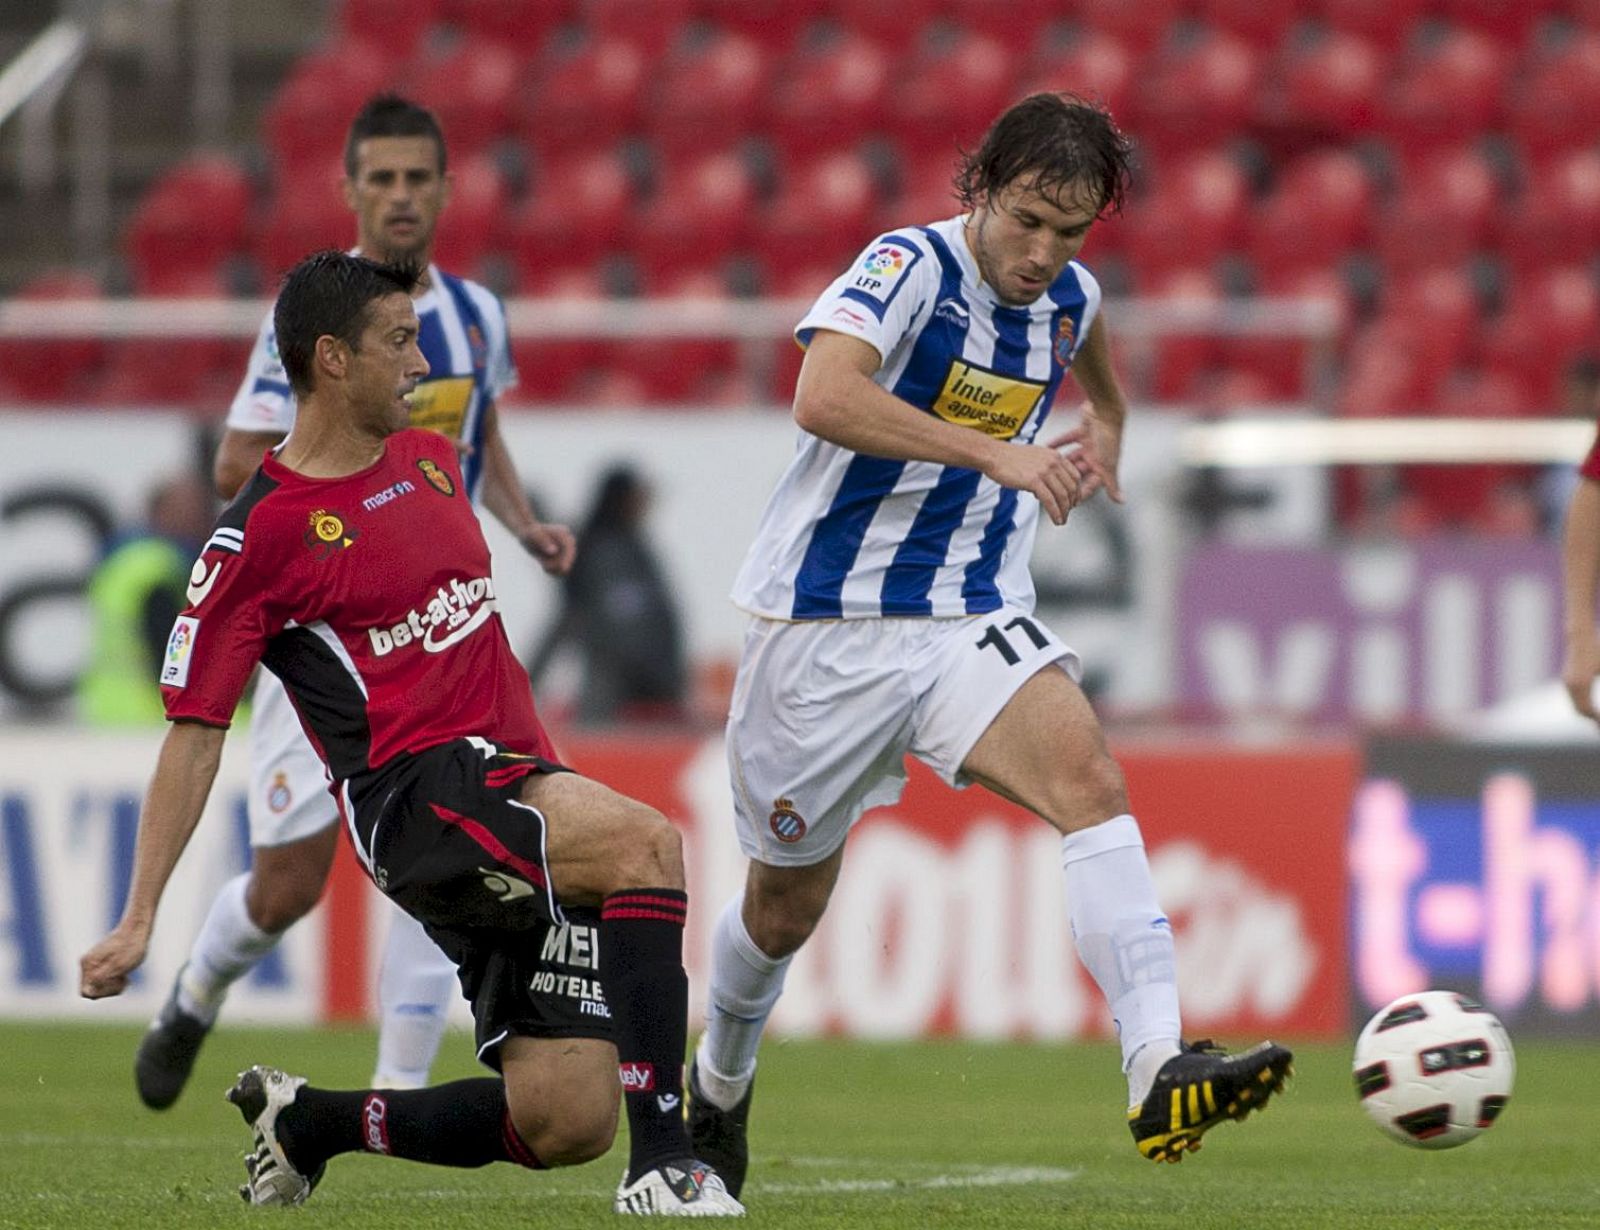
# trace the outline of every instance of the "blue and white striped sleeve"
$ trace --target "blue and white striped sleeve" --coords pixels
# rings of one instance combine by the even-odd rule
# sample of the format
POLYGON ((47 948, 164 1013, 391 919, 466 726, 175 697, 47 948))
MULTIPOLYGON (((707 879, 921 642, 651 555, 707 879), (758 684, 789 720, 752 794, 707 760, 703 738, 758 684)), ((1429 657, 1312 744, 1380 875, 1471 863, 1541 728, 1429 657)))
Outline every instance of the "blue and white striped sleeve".
POLYGON ((251 432, 277 432, 286 435, 294 424, 296 404, 277 349, 272 317, 269 313, 258 334, 243 381, 230 406, 225 425, 230 429, 251 432))
POLYGON ((918 308, 938 286, 938 266, 921 239, 906 231, 893 231, 874 239, 844 274, 824 292, 794 331, 799 344, 806 347, 817 330, 822 329, 857 337, 871 344, 885 360, 909 331, 918 308))

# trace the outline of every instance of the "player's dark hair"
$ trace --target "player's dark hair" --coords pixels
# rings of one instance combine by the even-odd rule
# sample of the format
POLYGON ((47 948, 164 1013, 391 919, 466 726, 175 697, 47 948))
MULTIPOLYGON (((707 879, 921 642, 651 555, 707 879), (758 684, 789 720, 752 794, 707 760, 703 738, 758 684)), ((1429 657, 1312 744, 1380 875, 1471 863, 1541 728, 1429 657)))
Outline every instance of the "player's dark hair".
POLYGON ((970 210, 979 198, 996 192, 1021 177, 1033 177, 1037 189, 1049 198, 1071 197, 1087 189, 1092 195, 1097 217, 1121 210, 1129 180, 1132 145, 1104 109, 1076 95, 1044 92, 1028 96, 1004 112, 990 128, 976 152, 964 154, 954 182, 960 201, 970 210))
POLYGON ((344 151, 344 164, 347 177, 355 179, 358 168, 358 147, 360 142, 369 138, 392 137, 427 137, 434 141, 438 154, 438 170, 441 175, 446 171, 446 148, 441 125, 432 111, 397 94, 383 93, 369 99, 350 125, 344 151))
POLYGON ((274 308, 273 325, 279 355, 292 390, 299 397, 311 392, 316 343, 321 336, 334 336, 356 350, 368 322, 370 305, 376 300, 395 293, 411 294, 423 274, 420 266, 410 263, 386 264, 336 250, 314 253, 295 266, 285 277, 274 308))

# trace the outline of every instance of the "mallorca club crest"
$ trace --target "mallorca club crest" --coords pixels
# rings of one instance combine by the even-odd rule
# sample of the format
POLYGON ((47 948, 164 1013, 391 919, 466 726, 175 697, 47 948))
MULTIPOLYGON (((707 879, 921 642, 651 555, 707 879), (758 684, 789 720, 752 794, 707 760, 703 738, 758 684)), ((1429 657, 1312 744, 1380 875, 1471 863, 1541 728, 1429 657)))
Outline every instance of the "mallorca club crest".
POLYGON ((780 797, 774 800, 774 809, 769 818, 770 828, 777 839, 787 845, 800 841, 806 834, 809 826, 795 808, 791 799, 780 797))
POLYGON ((456 489, 450 475, 431 459, 423 458, 416 461, 416 466, 433 488, 447 497, 454 496, 456 489))
POLYGON ((1057 334, 1053 347, 1056 360, 1060 366, 1065 367, 1069 365, 1072 357, 1075 338, 1075 324, 1069 316, 1063 316, 1059 322, 1057 334))
POLYGON ((309 513, 309 524, 303 538, 304 543, 320 560, 324 560, 351 546, 358 536, 355 530, 349 529, 338 514, 324 510, 317 510, 309 513))

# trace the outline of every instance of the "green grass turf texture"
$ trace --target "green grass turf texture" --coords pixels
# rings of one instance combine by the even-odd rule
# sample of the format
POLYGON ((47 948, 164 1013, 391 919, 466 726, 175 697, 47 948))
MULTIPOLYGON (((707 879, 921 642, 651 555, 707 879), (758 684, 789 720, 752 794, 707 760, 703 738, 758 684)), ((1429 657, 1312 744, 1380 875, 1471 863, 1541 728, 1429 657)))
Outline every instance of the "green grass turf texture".
MULTIPOLYGON (((745 1193, 753 1223, 773 1227, 1076 1227, 1187 1230, 1241 1227, 1483 1228, 1600 1226, 1599 1051, 1577 1044, 1528 1043, 1519 1049, 1517 1088, 1507 1112, 1487 1136, 1459 1150, 1431 1154, 1392 1143, 1368 1123, 1351 1090, 1346 1046, 1299 1046, 1296 1077, 1264 1114, 1214 1129, 1201 1152, 1176 1165, 1153 1164, 1137 1156, 1120 1112, 1124 1094, 1115 1051, 1106 1045, 906 1044, 777 1041, 765 1046, 755 1106, 752 1172, 745 1193)), ((5 1023, 0 1035, 0 1228, 324 1227, 420 1230, 618 1226, 609 1202, 626 1156, 624 1141, 600 1162, 548 1175, 499 1164, 477 1170, 451 1170, 368 1156, 340 1157, 306 1207, 290 1211, 248 1209, 236 1196, 248 1134, 222 1093, 239 1067, 268 1061, 329 1086, 358 1087, 370 1072, 374 1040, 368 1031, 221 1027, 209 1041, 184 1099, 163 1115, 142 1109, 132 1089, 131 1060, 139 1031, 131 1028, 5 1023)), ((479 1075, 465 1034, 451 1033, 436 1078, 479 1075)))

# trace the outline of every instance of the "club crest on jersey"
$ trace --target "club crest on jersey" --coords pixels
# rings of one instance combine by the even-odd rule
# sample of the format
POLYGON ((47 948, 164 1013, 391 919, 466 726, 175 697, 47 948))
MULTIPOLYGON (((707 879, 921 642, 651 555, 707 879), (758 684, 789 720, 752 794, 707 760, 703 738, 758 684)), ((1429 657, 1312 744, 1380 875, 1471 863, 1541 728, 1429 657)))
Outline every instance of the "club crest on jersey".
POLYGON ((292 801, 292 793, 285 773, 280 771, 275 774, 267 795, 267 803, 270 810, 275 814, 282 814, 288 809, 292 801))
POLYGON ((304 544, 320 559, 324 560, 351 546, 358 536, 357 531, 347 528, 339 514, 323 510, 315 510, 308 515, 309 525, 303 537, 304 544))
POLYGON ((806 834, 809 826, 795 808, 791 799, 780 797, 774 800, 774 809, 769 818, 769 826, 777 839, 787 845, 800 841, 806 834))
POLYGON ((483 369, 487 364, 487 345, 481 330, 476 324, 469 324, 466 331, 473 365, 475 369, 483 369))
POLYGON ((1056 338, 1053 344, 1055 358, 1060 366, 1065 367, 1071 363, 1075 338, 1075 327, 1071 317, 1063 316, 1059 324, 1056 338))
POLYGON ((449 474, 433 461, 427 457, 416 461, 416 466, 433 488, 448 497, 454 496, 456 489, 454 483, 449 474))

